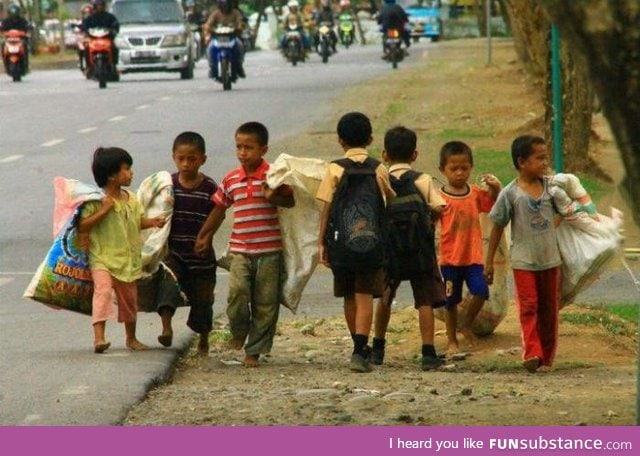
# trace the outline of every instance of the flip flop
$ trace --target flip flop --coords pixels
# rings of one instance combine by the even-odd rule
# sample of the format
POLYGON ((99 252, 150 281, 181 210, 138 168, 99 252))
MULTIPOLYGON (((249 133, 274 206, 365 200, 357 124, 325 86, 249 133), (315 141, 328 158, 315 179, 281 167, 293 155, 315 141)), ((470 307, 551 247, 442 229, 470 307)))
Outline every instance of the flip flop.
POLYGON ((110 346, 111 345, 110 342, 104 342, 106 343, 95 344, 94 347, 94 353, 99 354, 100 354, 106 351, 110 346))

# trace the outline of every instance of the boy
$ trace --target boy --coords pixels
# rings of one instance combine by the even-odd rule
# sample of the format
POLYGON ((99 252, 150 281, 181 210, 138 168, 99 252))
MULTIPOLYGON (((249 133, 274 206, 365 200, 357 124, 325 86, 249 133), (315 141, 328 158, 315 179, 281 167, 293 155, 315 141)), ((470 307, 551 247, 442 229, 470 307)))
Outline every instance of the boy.
POLYGON ((445 319, 448 342, 448 354, 454 354, 460 351, 456 334, 458 322, 457 306, 462 300, 462 287, 465 282, 471 294, 471 299, 459 330, 470 344, 474 338, 470 327, 489 295, 489 289, 483 275, 483 267, 484 259, 482 233, 479 218, 481 212, 489 213, 501 188, 500 182, 493 176, 483 174, 482 178, 488 187, 488 191, 474 185, 470 186, 468 181, 473 168, 473 158, 471 148, 466 144, 457 140, 445 143, 441 149, 439 169, 448 182, 441 188, 440 193, 447 205, 441 216, 440 247, 439 261, 446 288, 446 310, 445 319))
MULTIPOLYGON (((433 186, 431 176, 413 171, 411 165, 418 157, 416 133, 400 125, 387 131, 384 141, 383 157, 389 166, 392 187, 398 195, 397 201, 402 193, 401 186, 405 186, 403 177, 413 179, 412 194, 402 196, 403 202, 412 197, 416 203, 408 208, 412 208, 412 216, 418 215, 421 209, 425 215, 420 222, 430 225, 419 233, 429 245, 418 253, 416 258, 399 258, 399 261, 411 261, 414 265, 422 262, 425 266, 414 271, 407 276, 412 288, 415 307, 418 311, 422 344, 421 351, 422 355, 421 364, 423 370, 437 369, 442 363, 435 350, 434 343, 434 317, 433 308, 443 306, 445 301, 444 286, 437 265, 435 254, 435 243, 433 237, 433 222, 430 217, 437 218, 446 203, 433 186)), ((375 328, 371 357, 374 364, 383 364, 385 350, 385 334, 390 319, 391 305, 402 278, 394 276, 393 267, 390 271, 389 288, 376 307, 375 328)), ((393 198, 389 203, 389 208, 393 208, 396 203, 393 198)), ((411 267, 405 263, 405 268, 411 267)))
POLYGON ((558 330, 560 267, 562 262, 557 244, 552 198, 548 191, 548 153, 543 137, 525 135, 516 138, 511 145, 512 160, 519 176, 508 184, 500 193, 489 215, 494 224, 491 233, 485 267, 485 277, 490 285, 493 279, 493 262, 497 247, 505 227, 510 221, 512 242, 510 258, 514 276, 515 290, 519 310, 523 348, 523 364, 528 372, 535 373, 540 366, 551 367, 557 346, 558 330))
MULTIPOLYGON (((180 134, 173 140, 172 157, 178 171, 171 176, 174 195, 173 213, 168 242, 168 254, 163 263, 171 272, 160 269, 161 279, 156 300, 156 307, 162 322, 162 333, 158 338, 159 344, 170 348, 173 339, 172 318, 180 301, 179 292, 170 274, 177 279, 180 290, 185 293, 190 309, 186 325, 199 335, 198 354, 207 355, 209 351, 209 334, 212 330, 213 318, 214 291, 216 280, 216 263, 214 250, 210 248, 201 255, 194 254, 194 245, 199 231, 213 208, 211 198, 218 188, 217 182, 199 171, 207 158, 204 138, 197 133, 188 131, 180 134)), ((207 245, 211 246, 211 236, 209 236, 207 245)))
POLYGON ((244 366, 257 368, 260 355, 270 352, 275 334, 279 308, 280 278, 283 266, 281 233, 278 219, 277 206, 293 207, 294 201, 291 188, 283 185, 277 189, 269 189, 265 183, 269 164, 263 157, 268 152, 268 129, 259 122, 248 122, 240 126, 235 132, 236 154, 241 166, 226 174, 212 199, 215 206, 200 230, 195 246, 195 253, 204 254, 210 249, 211 237, 216 232, 223 220, 227 209, 233 205, 234 220, 229 242, 230 270, 230 280, 227 311, 232 337, 229 345, 235 349, 245 348, 244 366))
MULTIPOLYGON (((326 174, 317 191, 316 198, 325 204, 321 214, 318 247, 320 263, 332 268, 334 276, 334 297, 344 297, 344 313, 347 325, 352 337, 354 346, 349 368, 356 372, 370 372, 367 345, 372 322, 373 306, 373 298, 381 296, 385 285, 385 271, 382 265, 375 265, 371 268, 360 269, 356 268, 339 270, 336 259, 331 257, 332 252, 328 251, 325 237, 330 220, 331 208, 336 202, 334 198, 339 183, 345 174, 345 167, 333 161, 329 166, 326 174)), ((375 176, 375 195, 370 195, 382 201, 379 210, 384 212, 384 198, 396 196, 389 184, 387 169, 378 161, 369 158, 366 148, 372 141, 372 129, 370 121, 363 113, 352 112, 344 115, 339 121, 337 127, 338 141, 345 152, 344 164, 348 160, 354 165, 368 163, 375 176)))

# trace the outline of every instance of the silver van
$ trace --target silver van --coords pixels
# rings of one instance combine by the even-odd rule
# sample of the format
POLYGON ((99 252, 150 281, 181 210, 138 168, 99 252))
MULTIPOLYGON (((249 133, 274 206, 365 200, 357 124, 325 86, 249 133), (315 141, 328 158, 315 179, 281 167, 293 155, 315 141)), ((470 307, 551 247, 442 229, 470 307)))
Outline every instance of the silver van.
POLYGON ((181 79, 193 79, 194 66, 198 57, 197 44, 191 31, 185 19, 185 15, 179 0, 113 0, 111 4, 111 11, 116 17, 120 24, 120 31, 116 38, 115 43, 119 50, 119 60, 117 68, 120 73, 163 71, 180 72, 181 79))

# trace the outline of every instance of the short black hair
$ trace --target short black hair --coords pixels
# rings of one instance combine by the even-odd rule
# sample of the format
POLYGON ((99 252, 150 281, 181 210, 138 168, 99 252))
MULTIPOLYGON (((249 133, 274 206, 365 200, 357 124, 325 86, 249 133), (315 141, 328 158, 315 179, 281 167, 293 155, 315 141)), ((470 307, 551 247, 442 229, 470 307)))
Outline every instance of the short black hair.
POLYGON ((457 155, 466 155, 472 167, 474 165, 472 152, 470 147, 465 143, 461 141, 449 141, 443 145, 440 151, 440 168, 444 168, 446 164, 449 157, 457 155))
POLYGON ((349 147, 366 147, 369 143, 372 133, 372 127, 369 118, 364 114, 360 112, 350 112, 341 117, 337 125, 337 133, 339 138, 349 147))
POLYGON ((395 126, 387 131, 384 138, 384 149, 391 160, 395 162, 409 162, 413 153, 416 149, 417 143, 417 136, 415 132, 403 126, 395 126))
POLYGON ((206 153, 205 141, 203 137, 199 134, 195 132, 189 131, 185 131, 177 136, 174 141, 172 150, 175 151, 179 147, 183 145, 191 145, 198 151, 205 155, 206 153))
POLYGON ((133 161, 131 155, 124 149, 116 147, 100 147, 95 150, 93 155, 92 170, 96 184, 102 188, 107 184, 108 178, 120 172, 123 164, 132 165, 133 161))
POLYGON ((512 160, 515 168, 519 171, 518 159, 527 159, 532 154, 534 145, 539 144, 546 144, 544 138, 534 135, 521 135, 512 142, 511 148, 512 160))
POLYGON ((261 146, 265 146, 268 145, 269 138, 269 134, 268 130, 265 125, 259 122, 254 121, 250 121, 242 124, 236 130, 235 134, 242 134, 253 135, 258 141, 261 146))

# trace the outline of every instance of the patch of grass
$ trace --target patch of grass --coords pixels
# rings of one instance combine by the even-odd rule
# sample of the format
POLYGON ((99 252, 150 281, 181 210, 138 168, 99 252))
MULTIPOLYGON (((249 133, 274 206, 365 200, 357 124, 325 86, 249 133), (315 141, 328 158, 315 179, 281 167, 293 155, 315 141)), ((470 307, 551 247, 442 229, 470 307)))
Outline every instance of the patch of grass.
POLYGON ((579 177, 582 184, 590 195, 596 204, 602 196, 613 190, 613 186, 591 176, 581 173, 577 173, 578 178, 579 177))
POLYGON ((640 307, 636 304, 617 304, 613 303, 600 307, 604 310, 633 324, 637 326, 640 316, 640 307))
POLYGON ((604 309, 594 309, 593 311, 584 313, 563 313, 560 315, 561 321, 577 325, 592 326, 601 327, 606 330, 609 334, 615 335, 634 336, 637 331, 637 324, 633 324, 613 314, 604 309))
POLYGON ((458 129, 443 129, 436 135, 445 142, 455 140, 463 141, 467 141, 474 138, 485 138, 491 136, 494 132, 486 131, 482 131, 467 129, 462 130, 458 129))
POLYGON ((209 338, 210 342, 217 343, 223 343, 229 341, 232 337, 230 332, 226 330, 214 330, 209 334, 209 338))

